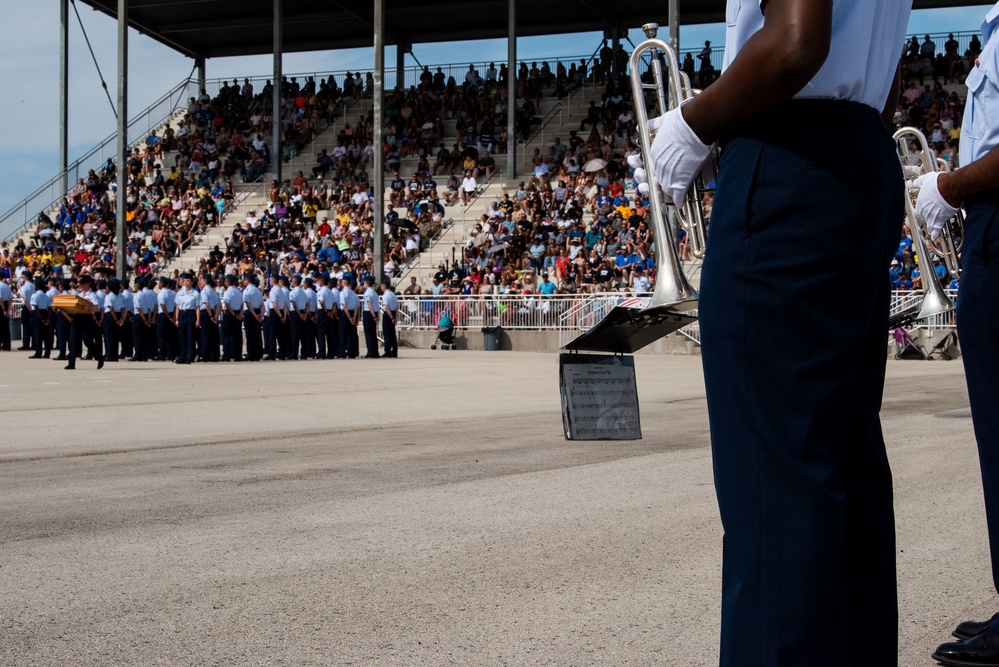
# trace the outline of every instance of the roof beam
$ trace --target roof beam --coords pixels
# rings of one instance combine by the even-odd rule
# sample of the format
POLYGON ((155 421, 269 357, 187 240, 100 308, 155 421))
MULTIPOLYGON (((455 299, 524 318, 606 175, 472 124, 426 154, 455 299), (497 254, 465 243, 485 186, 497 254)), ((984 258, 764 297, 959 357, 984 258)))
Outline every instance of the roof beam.
MULTIPOLYGON (((161 34, 186 33, 232 28, 269 27, 273 25, 273 16, 243 16, 241 17, 229 17, 222 19, 207 19, 189 23, 169 24, 162 26, 156 31, 161 34)), ((350 14, 325 12, 294 15, 285 15, 282 21, 284 25, 330 21, 338 21, 352 18, 350 14)))

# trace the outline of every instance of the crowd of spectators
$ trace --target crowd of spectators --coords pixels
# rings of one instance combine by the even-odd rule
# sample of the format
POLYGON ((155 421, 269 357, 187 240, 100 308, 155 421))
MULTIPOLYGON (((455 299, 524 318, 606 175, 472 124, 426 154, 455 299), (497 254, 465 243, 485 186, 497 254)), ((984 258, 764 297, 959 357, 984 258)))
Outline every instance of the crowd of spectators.
MULTIPOLYGON (((490 203, 470 232, 466 250, 427 284, 415 288, 431 294, 491 294, 647 291, 656 279, 656 255, 646 217, 648 201, 636 195, 627 157, 638 152, 629 80, 623 75, 628 55, 605 44, 593 63, 522 63, 517 73, 516 134, 527 137, 539 120, 537 110, 542 96, 563 96, 587 81, 599 86, 600 99, 592 101, 579 128, 530 155, 531 173, 514 190, 490 203)), ((481 71, 470 65, 462 81, 425 67, 418 85, 386 95, 384 146, 390 194, 385 221, 385 275, 393 279, 446 224, 446 206, 470 203, 495 171, 494 155, 506 153, 506 67, 490 64, 481 71)), ((127 266, 135 275, 156 274, 186 245, 233 210, 235 180, 258 180, 273 159, 267 142, 273 125, 270 82, 257 92, 249 80, 232 81, 214 96, 193 97, 178 128, 151 134, 129 159, 127 266)), ((200 261, 199 272, 219 278, 227 274, 287 275, 328 273, 360 282, 374 274, 372 191, 368 180, 374 157, 372 113, 343 124, 334 140, 316 156, 315 166, 269 188, 267 205, 242 217, 230 236, 200 261)), ((118 171, 111 160, 75 185, 54 217, 40 212, 32 240, 0 247, 0 272, 9 276, 25 268, 41 277, 111 273, 115 259, 114 210, 118 171)), ((906 44, 897 123, 922 128, 936 154, 955 167, 963 101, 943 86, 961 80, 980 45, 975 39, 961 56, 952 37, 939 54, 929 36, 906 44)), ((336 115, 345 98, 371 95, 372 79, 359 73, 336 79, 282 79, 283 160, 290 160, 336 115)), ((689 52, 682 65, 696 85, 708 85, 718 74, 711 65, 711 44, 705 43, 698 70, 689 52)), ((900 288, 919 278, 916 260, 899 246, 900 288)), ((682 230, 676 248, 682 260, 693 259, 682 230)), ((702 202, 710 218, 711 193, 702 202)))

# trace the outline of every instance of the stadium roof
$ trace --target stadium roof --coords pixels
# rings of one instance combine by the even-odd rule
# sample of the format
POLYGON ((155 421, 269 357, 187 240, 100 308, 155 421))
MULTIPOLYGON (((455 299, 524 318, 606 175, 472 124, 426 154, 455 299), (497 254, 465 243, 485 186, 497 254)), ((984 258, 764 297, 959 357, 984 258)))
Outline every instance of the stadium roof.
MULTIPOLYGON (((205 58, 272 53, 273 0, 129 0, 129 23, 133 28, 188 56, 205 58)), ((386 44, 414 44, 471 39, 503 38, 507 36, 509 0, 385 0, 386 44)), ((608 30, 616 26, 622 29, 636 28, 652 20, 667 25, 667 0, 519 0, 517 6, 517 34, 525 36, 608 30)), ((373 45, 373 3, 362 0, 284 0, 283 52, 329 50, 373 45)), ((725 0, 680 0, 681 24, 720 22, 724 18, 725 0)), ((914 0, 915 8, 955 7, 976 4, 992 4, 992 0, 914 0)), ((79 0, 112 17, 117 17, 117 0, 79 0)))

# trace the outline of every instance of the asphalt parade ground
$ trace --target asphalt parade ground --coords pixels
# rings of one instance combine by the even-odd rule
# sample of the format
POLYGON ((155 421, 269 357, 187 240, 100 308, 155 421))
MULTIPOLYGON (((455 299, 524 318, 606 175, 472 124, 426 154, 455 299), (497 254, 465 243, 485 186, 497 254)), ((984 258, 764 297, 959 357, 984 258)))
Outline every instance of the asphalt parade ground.
MULTIPOLYGON (((644 439, 631 442, 566 442, 561 432, 557 354, 404 350, 399 359, 191 365, 118 362, 98 371, 94 362, 79 361, 76 372, 17 352, 0 354, 2 437, 0 441, 0 665, 717 665, 721 531, 712 483, 706 411, 699 357, 636 357, 644 439)), ((991 579, 980 478, 961 361, 889 362, 883 417, 896 489, 900 616, 900 666, 932 665, 929 655, 960 620, 987 618, 999 609, 991 579)))

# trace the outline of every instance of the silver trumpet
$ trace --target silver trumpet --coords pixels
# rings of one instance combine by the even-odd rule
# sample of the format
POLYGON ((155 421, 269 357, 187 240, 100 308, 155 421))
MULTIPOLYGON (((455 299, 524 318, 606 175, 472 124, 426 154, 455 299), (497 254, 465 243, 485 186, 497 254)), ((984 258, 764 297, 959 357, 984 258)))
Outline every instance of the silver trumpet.
MULTIPOLYGON (((941 158, 934 158, 925 135, 918 129, 911 127, 902 127, 894 136, 897 143, 900 156, 904 163, 919 164, 920 175, 934 171, 949 172, 951 167, 941 158)), ((930 249, 940 256, 950 275, 954 278, 960 278, 960 251, 964 235, 964 216, 960 209, 955 216, 943 229, 938 241, 934 244, 927 232, 926 239, 930 244, 930 249)))
MULTIPOLYGON (((648 177, 649 221, 655 247, 658 271, 652 297, 644 308, 616 306, 594 327, 566 345, 566 349, 611 352, 617 354, 634 352, 694 321, 696 317, 688 312, 697 306, 698 293, 689 283, 678 255, 676 243, 667 223, 666 209, 661 188, 648 177)), ((650 23, 643 26, 647 39, 638 44, 630 58, 630 73, 641 155, 647 169, 651 163, 652 134, 649 128, 645 96, 647 90, 653 91, 657 116, 675 108, 698 92, 691 88, 689 80, 680 70, 677 54, 667 42, 657 38, 658 24, 650 23), (641 79, 643 57, 648 51, 651 57, 650 66, 653 82, 645 85, 641 79), (665 74, 660 56, 666 62, 665 74)), ((682 205, 676 207, 677 220, 687 234, 694 256, 703 258, 706 242, 706 226, 700 199, 706 190, 698 177, 682 205)))
MULTIPOLYGON (((950 230, 946 228, 941 237, 942 246, 939 250, 931 244, 929 230, 925 230, 916 217, 915 208, 918 191, 912 191, 906 186, 905 204, 906 216, 920 267, 920 276, 924 295, 921 303, 893 316, 890 321, 891 329, 909 322, 927 318, 954 310, 955 304, 946 293, 934 270, 930 256, 931 248, 937 252, 948 267, 954 266, 956 271, 960 272, 957 251, 950 230), (950 254, 948 258, 948 245, 950 254)), ((904 165, 913 166, 914 155, 909 142, 914 139, 919 147, 917 155, 921 174, 929 173, 937 170, 938 166, 929 148, 927 140, 920 130, 910 127, 903 127, 892 136, 897 144, 900 159, 904 165)))

